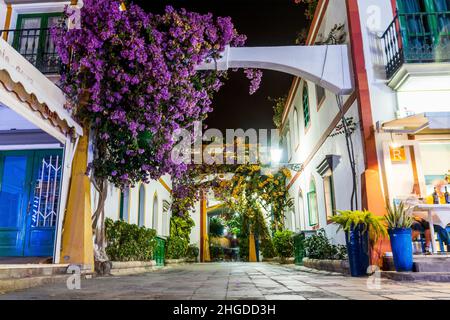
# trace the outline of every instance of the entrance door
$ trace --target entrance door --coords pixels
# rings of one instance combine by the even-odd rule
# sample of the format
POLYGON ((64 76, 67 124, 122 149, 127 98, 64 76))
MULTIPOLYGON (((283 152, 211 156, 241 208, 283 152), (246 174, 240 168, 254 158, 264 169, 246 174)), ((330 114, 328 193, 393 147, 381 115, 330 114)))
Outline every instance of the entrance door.
POLYGON ((52 256, 54 244, 60 192, 60 185, 62 173, 62 150, 47 150, 41 151, 5 152, 0 154, 0 182, 0 256, 52 256))
POLYGON ((23 243, 24 235, 23 231, 25 223, 29 192, 30 190, 29 179, 32 169, 32 159, 29 152, 6 152, 0 153, 0 256, 23 256, 23 243))

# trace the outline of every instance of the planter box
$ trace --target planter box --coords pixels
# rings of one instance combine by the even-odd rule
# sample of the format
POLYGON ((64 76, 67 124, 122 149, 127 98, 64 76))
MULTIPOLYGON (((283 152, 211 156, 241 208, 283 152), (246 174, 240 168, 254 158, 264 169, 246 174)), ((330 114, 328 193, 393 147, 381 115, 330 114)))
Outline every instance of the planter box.
POLYGON ((183 264, 187 262, 187 259, 185 258, 181 258, 183 259, 165 259, 165 264, 168 265, 183 264))
POLYGON ((113 261, 111 270, 110 275, 128 275, 133 274, 144 273, 156 270, 156 263, 153 259, 152 261, 133 261, 123 262, 113 261))
POLYGON ((303 266, 309 268, 321 270, 346 274, 350 274, 350 268, 348 260, 320 260, 316 259, 304 258, 303 261, 303 266))
POLYGON ((295 258, 291 257, 292 258, 284 258, 276 257, 274 258, 263 258, 263 262, 273 263, 286 264, 294 264, 295 262, 295 258))

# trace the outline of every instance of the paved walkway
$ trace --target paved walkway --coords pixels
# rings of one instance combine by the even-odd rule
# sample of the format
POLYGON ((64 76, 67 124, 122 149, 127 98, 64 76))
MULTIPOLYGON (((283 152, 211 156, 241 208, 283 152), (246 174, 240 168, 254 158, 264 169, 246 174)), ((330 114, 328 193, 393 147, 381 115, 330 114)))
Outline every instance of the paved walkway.
POLYGON ((418 283, 398 282, 382 279, 380 287, 371 289, 367 285, 367 278, 353 278, 326 272, 313 272, 309 269, 292 266, 283 266, 260 263, 225 263, 221 264, 202 264, 178 266, 172 268, 140 275, 105 277, 81 281, 81 290, 68 290, 65 283, 33 288, 26 290, 0 295, 0 299, 181 299, 185 300, 196 299, 263 299, 292 299, 296 300, 315 299, 373 299, 377 300, 392 299, 417 299, 421 300, 430 299, 445 299, 450 300, 450 283, 418 283))

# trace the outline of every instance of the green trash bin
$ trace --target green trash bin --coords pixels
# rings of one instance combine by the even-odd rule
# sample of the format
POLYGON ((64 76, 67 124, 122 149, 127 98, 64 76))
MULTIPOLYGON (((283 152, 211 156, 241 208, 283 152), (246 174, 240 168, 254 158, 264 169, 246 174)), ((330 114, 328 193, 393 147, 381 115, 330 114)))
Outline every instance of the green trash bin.
POLYGON ((301 233, 297 233, 293 238, 294 242, 294 260, 296 265, 302 265, 304 256, 305 258, 305 247, 304 245, 305 235, 302 231, 301 233))
POLYGON ((165 264, 165 245, 166 241, 165 239, 160 237, 156 237, 156 247, 154 253, 154 260, 156 261, 156 265, 159 266, 164 266, 165 264))

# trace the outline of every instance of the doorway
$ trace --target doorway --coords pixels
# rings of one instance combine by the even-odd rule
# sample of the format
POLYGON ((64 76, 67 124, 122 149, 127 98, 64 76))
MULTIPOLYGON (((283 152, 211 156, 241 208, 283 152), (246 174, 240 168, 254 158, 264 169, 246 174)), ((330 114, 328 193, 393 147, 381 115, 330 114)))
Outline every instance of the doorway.
POLYGON ((44 257, 53 256, 56 229, 61 185, 63 157, 62 150, 58 149, 48 150, 4 151, 0 151, 0 256, 29 256, 44 257))

